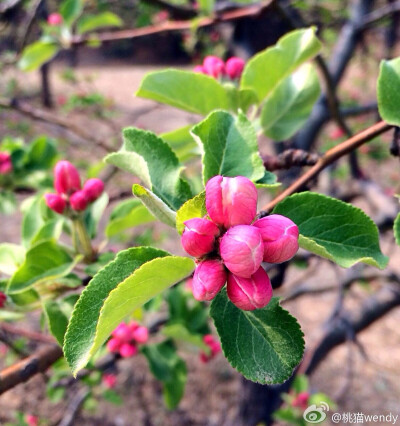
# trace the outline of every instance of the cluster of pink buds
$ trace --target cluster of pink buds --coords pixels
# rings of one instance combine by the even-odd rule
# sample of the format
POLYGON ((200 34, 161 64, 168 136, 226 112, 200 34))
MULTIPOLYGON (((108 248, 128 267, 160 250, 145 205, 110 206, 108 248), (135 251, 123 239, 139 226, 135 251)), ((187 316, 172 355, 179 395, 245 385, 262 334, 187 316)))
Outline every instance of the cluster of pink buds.
POLYGON ((273 263, 285 262, 292 258, 298 250, 298 228, 289 218, 275 214, 254 221, 257 210, 257 191, 255 186, 247 177, 239 176, 234 178, 219 176, 215 176, 206 183, 206 207, 209 217, 191 219, 184 222, 185 226, 181 241, 183 247, 188 254, 197 258, 197 264, 192 283, 192 291, 195 298, 201 301, 212 300, 227 282, 227 295, 238 308, 245 310, 253 310, 267 306, 272 296, 272 289, 269 277, 261 265, 262 261, 273 263))
POLYGON ((56 194, 52 193, 45 194, 45 198, 47 206, 54 211, 62 215, 68 206, 74 211, 84 211, 90 203, 94 202, 102 193, 104 189, 104 184, 100 179, 94 178, 87 180, 82 189, 80 176, 78 170, 69 161, 59 161, 56 165, 54 171, 54 187, 56 191, 56 194))
POLYGON ((291 404, 293 407, 297 407, 301 409, 301 410, 305 410, 308 407, 309 403, 309 399, 310 395, 309 392, 305 391, 304 392, 300 392, 294 399, 291 404))
POLYGON ((57 13, 52 13, 48 16, 47 21, 48 25, 53 26, 58 26, 62 24, 63 22, 63 18, 61 14, 57 13))
POLYGON ((7 174, 11 173, 13 171, 13 167, 11 159, 11 155, 7 152, 3 151, 4 152, 0 152, 0 174, 4 175, 7 174))
POLYGON ((117 377, 115 374, 109 373, 105 373, 104 375, 103 373, 102 380, 103 384, 109 389, 114 389, 117 383, 117 377))
POLYGON ((127 358, 134 356, 138 353, 138 344, 143 344, 148 341, 149 333, 147 328, 143 326, 140 326, 137 322, 133 321, 128 324, 123 322, 118 325, 116 329, 112 333, 112 338, 108 341, 107 345, 107 349, 112 353, 119 353, 122 357, 127 358))
POLYGON ((226 75, 233 80, 239 79, 241 75, 245 65, 245 61, 238 57, 232 57, 225 62, 221 59, 215 56, 208 56, 204 58, 202 65, 199 65, 194 68, 194 72, 202 73, 210 76, 217 79, 226 75))
POLYGON ((203 342, 210 348, 210 352, 211 353, 207 354, 203 351, 200 352, 200 358, 201 362, 206 363, 208 362, 221 352, 221 346, 219 342, 213 335, 209 334, 208 334, 203 337, 203 342))
POLYGON ((0 291, 0 308, 2 308, 6 305, 5 304, 7 297, 5 293, 4 295, 4 293, 0 291))

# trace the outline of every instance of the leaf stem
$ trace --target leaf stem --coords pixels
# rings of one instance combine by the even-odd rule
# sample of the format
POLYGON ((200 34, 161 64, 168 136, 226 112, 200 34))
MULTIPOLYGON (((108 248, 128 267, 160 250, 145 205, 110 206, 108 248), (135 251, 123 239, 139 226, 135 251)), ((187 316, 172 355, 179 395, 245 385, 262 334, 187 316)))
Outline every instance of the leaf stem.
POLYGON ((92 246, 91 241, 84 224, 81 216, 80 216, 73 219, 73 233, 74 243, 75 248, 77 248, 75 245, 78 241, 76 241, 76 237, 78 237, 79 242, 86 260, 89 261, 93 261, 95 258, 95 253, 92 246))

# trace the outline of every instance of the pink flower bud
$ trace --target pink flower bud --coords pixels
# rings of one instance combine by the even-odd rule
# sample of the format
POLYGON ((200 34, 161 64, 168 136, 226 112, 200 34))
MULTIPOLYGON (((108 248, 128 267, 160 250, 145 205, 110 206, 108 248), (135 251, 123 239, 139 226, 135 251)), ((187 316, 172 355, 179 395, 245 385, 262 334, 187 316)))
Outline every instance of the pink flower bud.
POLYGON ((13 166, 11 161, 6 161, 2 163, 0 163, 0 174, 5 175, 11 173, 13 170, 13 166))
POLYGON ((128 324, 121 322, 112 333, 112 336, 122 342, 129 342, 132 338, 132 331, 128 324))
POLYGON ((0 292, 0 308, 3 308, 5 304, 7 297, 3 292, 0 292))
POLYGON ((95 178, 93 178, 86 181, 83 187, 83 190, 85 194, 88 201, 92 202, 99 198, 99 197, 102 193, 104 190, 104 184, 102 180, 95 178))
POLYGON ((307 408, 310 394, 309 393, 305 391, 306 392, 300 392, 295 398, 292 402, 292 406, 294 407, 298 407, 304 410, 307 408))
POLYGON ((83 211, 87 208, 88 202, 88 200, 84 191, 80 190, 75 192, 71 195, 69 202, 70 201, 71 208, 76 211, 83 211))
POLYGON ((210 179, 206 185, 206 208, 210 217, 213 222, 226 228, 237 225, 250 225, 254 219, 257 211, 257 191, 255 186, 247 177, 240 176, 232 178, 228 177, 223 177, 218 175, 210 179))
POLYGON ((272 287, 268 275, 261 266, 250 278, 245 278, 239 277, 233 274, 228 274, 227 293, 230 300, 239 308, 243 310, 252 310, 265 307, 271 299, 272 295, 272 287))
POLYGON ((223 60, 215 56, 208 56, 204 59, 203 64, 203 68, 206 74, 215 78, 217 78, 221 76, 225 73, 225 66, 223 60))
POLYGON ((38 426, 39 419, 37 418, 39 417, 29 414, 28 413, 25 417, 25 420, 28 426, 38 426))
POLYGON ((111 389, 115 388, 117 381, 117 376, 114 374, 109 373, 105 373, 102 377, 102 380, 104 384, 107 388, 111 389))
POLYGON ((192 288, 194 298, 199 301, 212 300, 225 284, 227 277, 227 273, 221 261, 219 260, 204 260, 197 266, 193 277, 192 288))
POLYGON ((58 194, 48 193, 44 195, 47 206, 52 210, 59 214, 63 213, 66 207, 66 201, 58 194))
POLYGON ((199 65, 198 65, 194 67, 193 72, 197 73, 206 74, 205 70, 204 70, 203 66, 199 65))
POLYGON ((181 240, 182 246, 189 255, 196 257, 200 257, 214 250, 215 243, 215 239, 219 234, 219 228, 212 222, 206 219, 198 218, 194 218, 184 222, 185 228, 181 240))
POLYGON ((253 225, 259 229, 263 240, 264 250, 264 255, 263 260, 270 263, 279 263, 284 262, 292 258, 297 252, 299 247, 298 243, 299 231, 297 225, 288 218, 280 215, 275 214, 263 218, 256 221, 253 225))
POLYGON ((79 173, 77 169, 70 162, 66 161, 59 161, 56 165, 54 171, 54 187, 59 194, 64 194, 69 195, 76 191, 81 190, 81 183, 79 173))
POLYGON ((61 14, 57 13, 51 13, 48 17, 47 21, 50 26, 57 26, 63 23, 63 18, 61 14))
POLYGON ((132 357, 138 353, 138 349, 137 346, 131 343, 123 343, 121 346, 119 353, 120 353, 121 357, 126 358, 132 357))
POLYGON ((226 61, 225 68, 226 72, 231 79, 238 79, 240 78, 243 71, 245 65, 245 61, 242 59, 238 57, 232 57, 226 61))
POLYGON ((109 352, 114 353, 118 353, 121 347, 122 343, 122 341, 114 337, 107 342, 107 348, 109 352))
POLYGON ((220 244, 220 253, 225 265, 232 273, 241 277, 248 278, 258 270, 263 259, 264 249, 260 232, 257 228, 247 225, 239 225, 229 229, 224 235, 220 244))
POLYGON ((143 326, 139 326, 133 331, 132 335, 133 341, 134 339, 137 343, 141 343, 143 344, 147 342, 149 337, 149 333, 147 328, 143 326))
POLYGON ((132 339, 132 334, 139 326, 139 324, 135 321, 131 321, 128 325, 129 328, 131 332, 131 337, 132 339))
POLYGON ((219 353, 221 352, 221 346, 219 342, 215 339, 213 335, 209 334, 203 337, 203 341, 210 349, 210 354, 207 354, 203 351, 200 352, 200 359, 203 363, 207 363, 219 353))

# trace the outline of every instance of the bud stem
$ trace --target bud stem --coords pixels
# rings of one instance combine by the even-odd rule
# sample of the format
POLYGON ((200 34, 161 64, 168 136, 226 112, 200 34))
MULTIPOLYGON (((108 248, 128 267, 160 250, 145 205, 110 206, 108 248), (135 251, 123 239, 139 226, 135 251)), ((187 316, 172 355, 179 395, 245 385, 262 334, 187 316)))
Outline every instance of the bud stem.
POLYGON ((87 232, 86 228, 84 224, 81 216, 73 219, 73 237, 75 249, 78 249, 78 242, 79 242, 86 260, 90 262, 94 260, 96 256, 91 243, 91 240, 87 232))

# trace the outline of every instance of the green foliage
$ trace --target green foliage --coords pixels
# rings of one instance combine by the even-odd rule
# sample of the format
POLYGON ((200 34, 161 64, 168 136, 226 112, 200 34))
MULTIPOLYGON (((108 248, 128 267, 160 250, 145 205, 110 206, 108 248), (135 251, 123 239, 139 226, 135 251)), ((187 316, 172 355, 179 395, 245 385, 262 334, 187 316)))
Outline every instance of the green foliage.
POLYGON ((178 158, 180 162, 184 162, 190 160, 200 154, 199 148, 194 140, 190 134, 191 124, 183 127, 160 135, 163 140, 168 143, 178 158))
POLYGON ((179 233, 182 234, 184 229, 184 222, 192 218, 202 217, 206 215, 207 211, 205 205, 205 192, 202 192, 182 205, 182 207, 177 211, 176 218, 176 227, 179 233))
POLYGON ((21 55, 21 57, 18 63, 19 68, 24 71, 32 71, 37 69, 44 64, 54 57, 59 51, 59 47, 57 43, 53 42, 41 41, 37 41, 25 47, 21 55))
POLYGON ((64 0, 61 5, 60 8, 60 14, 62 15, 64 22, 68 25, 72 25, 75 21, 82 13, 84 4, 83 5, 83 0, 64 0))
POLYGON ((362 262, 382 269, 386 266, 388 259, 380 251, 378 229, 372 220, 360 209, 336 199, 312 192, 305 192, 290 196, 276 206, 273 212, 289 217, 299 227, 300 235, 299 242, 300 246, 318 255, 329 259, 341 266, 347 268, 358 262, 362 262))
POLYGON ((320 89, 318 76, 314 68, 311 64, 305 64, 297 71, 279 83, 275 89, 269 94, 265 100, 261 113, 261 123, 264 133, 271 138, 279 141, 288 139, 296 133, 303 125, 308 118, 314 105, 320 94, 320 89))
POLYGON ((2 243, 0 246, 0 273, 3 273, 7 275, 13 275, 14 273, 24 261, 25 257, 26 250, 21 246, 15 244, 7 243, 2 243))
POLYGON ((380 71, 378 79, 377 88, 378 109, 381 116, 387 123, 397 126, 400 125, 399 107, 400 103, 400 57, 392 60, 383 60, 380 65, 380 71))
POLYGON ((224 289, 215 298, 211 305, 211 314, 220 337, 223 351, 230 364, 244 375, 247 379, 264 384, 282 383, 290 377, 294 369, 302 359, 304 348, 303 334, 295 318, 280 306, 277 298, 273 298, 265 308, 249 311, 243 311, 230 302, 224 289))
POLYGON ((192 128, 191 132, 193 136, 203 146, 203 179, 204 185, 212 177, 216 175, 232 176, 243 175, 254 181, 261 179, 264 175, 265 169, 261 158, 259 154, 256 133, 251 123, 242 112, 237 118, 227 112, 221 111, 214 111, 204 120, 192 128))
POLYGON ((107 27, 121 27, 123 24, 122 20, 116 15, 111 12, 107 11, 99 14, 93 15, 85 15, 78 21, 77 28, 77 33, 82 34, 102 28, 107 27))
POLYGON ((396 218, 394 222, 394 234, 396 243, 400 246, 400 213, 399 213, 396 218))

